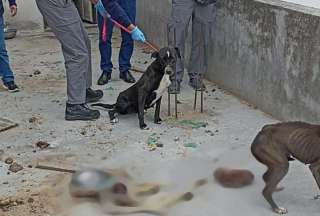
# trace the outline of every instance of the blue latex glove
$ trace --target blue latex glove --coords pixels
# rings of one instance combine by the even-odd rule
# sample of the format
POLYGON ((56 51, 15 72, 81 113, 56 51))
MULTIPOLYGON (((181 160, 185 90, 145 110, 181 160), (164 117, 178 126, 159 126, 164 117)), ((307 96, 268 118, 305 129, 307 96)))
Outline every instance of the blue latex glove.
POLYGON ((101 0, 99 0, 95 5, 95 7, 97 11, 101 16, 105 17, 107 15, 107 11, 106 11, 104 6, 101 0))
POLYGON ((133 40, 139 41, 143 43, 147 42, 146 41, 145 37, 142 31, 137 27, 136 27, 132 30, 131 35, 133 40))

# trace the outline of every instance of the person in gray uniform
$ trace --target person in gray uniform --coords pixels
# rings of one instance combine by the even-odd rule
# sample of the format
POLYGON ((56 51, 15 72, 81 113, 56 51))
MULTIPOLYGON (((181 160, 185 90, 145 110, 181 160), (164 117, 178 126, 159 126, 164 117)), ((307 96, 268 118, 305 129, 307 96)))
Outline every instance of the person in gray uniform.
POLYGON ((192 43, 190 60, 188 65, 189 85, 196 90, 204 90, 205 86, 202 80, 202 75, 206 72, 207 68, 208 45, 210 37, 212 18, 213 20, 213 4, 217 0, 172 0, 172 12, 171 19, 168 26, 169 44, 179 48, 182 58, 177 61, 175 70, 176 74, 171 77, 172 84, 169 88, 169 93, 180 93, 180 84, 182 81, 184 72, 185 52, 185 44, 187 36, 187 33, 190 21, 192 20, 192 43))
MULTIPOLYGON (((67 90, 68 100, 66 105, 65 120, 94 120, 100 118, 100 111, 91 109, 85 104, 89 103, 96 102, 103 97, 103 92, 100 90, 91 90, 92 82, 91 47, 90 40, 74 3, 73 0, 36 0, 36 3, 45 20, 61 44, 64 57, 67 76, 67 90)), ((124 23, 129 27, 131 27, 133 39, 137 39, 144 38, 143 34, 138 28, 128 21, 129 19, 125 16, 119 16, 124 13, 115 0, 108 0, 108 5, 113 8, 109 12, 117 21, 124 23)), ((90 2, 96 5, 97 9, 104 11, 102 2, 97 0, 90 0, 90 2)))

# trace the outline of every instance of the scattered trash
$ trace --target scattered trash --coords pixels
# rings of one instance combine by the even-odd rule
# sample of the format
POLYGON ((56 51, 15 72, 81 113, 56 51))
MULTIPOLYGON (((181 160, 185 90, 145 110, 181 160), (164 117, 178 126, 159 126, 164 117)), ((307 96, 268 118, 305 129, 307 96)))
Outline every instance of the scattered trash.
POLYGON ((113 91, 114 89, 114 88, 110 86, 105 89, 105 90, 109 91, 113 91))
POLYGON ((215 135, 213 131, 209 130, 207 130, 204 132, 211 136, 214 136, 215 135))
POLYGON ((11 164, 13 163, 13 159, 11 157, 7 157, 9 158, 5 159, 5 163, 10 165, 11 164))
POLYGON ((162 148, 165 146, 161 143, 157 143, 157 147, 162 148))
POLYGON ((32 198, 30 198, 26 201, 29 203, 33 203, 34 201, 34 199, 32 198))
POLYGON ((39 116, 32 116, 29 120, 28 119, 29 123, 37 125, 41 125, 42 123, 42 118, 39 116))
POLYGON ((156 137, 156 133, 153 133, 152 135, 148 137, 147 143, 149 151, 154 151, 158 148, 156 147, 162 148, 164 145, 160 143, 158 143, 159 137, 156 137))
POLYGON ((48 143, 43 141, 39 141, 36 143, 36 147, 40 148, 42 150, 47 148, 51 145, 48 143))
POLYGON ((182 120, 178 122, 180 126, 187 128, 198 129, 202 127, 207 127, 208 125, 208 123, 204 122, 198 122, 190 120, 185 120, 187 119, 183 120, 182 120))
POLYGON ((197 144, 193 143, 187 143, 183 145, 185 146, 183 147, 192 148, 197 148, 197 144))
POLYGON ((23 167, 17 163, 16 162, 12 163, 9 167, 9 171, 16 173, 24 169, 23 168, 23 167))
POLYGON ((33 74, 34 75, 40 75, 41 73, 41 71, 39 70, 35 70, 33 74))
POLYGON ((0 116, 0 132, 2 132, 18 126, 18 124, 11 121, 7 119, 1 118, 0 116))

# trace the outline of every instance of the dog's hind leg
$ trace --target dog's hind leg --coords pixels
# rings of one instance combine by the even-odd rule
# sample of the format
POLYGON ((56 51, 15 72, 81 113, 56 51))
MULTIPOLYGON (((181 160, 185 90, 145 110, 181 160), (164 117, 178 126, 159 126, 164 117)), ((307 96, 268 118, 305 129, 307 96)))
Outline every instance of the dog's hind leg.
POLYGON ((278 164, 281 166, 274 168, 269 167, 267 173, 267 180, 266 185, 262 193, 265 198, 269 203, 274 211, 279 214, 286 214, 287 212, 288 211, 284 208, 278 206, 274 201, 272 197, 273 192, 276 190, 277 185, 283 178, 286 174, 287 174, 289 165, 282 165, 278 164))
POLYGON ((156 105, 154 117, 154 123, 159 124, 161 124, 162 120, 160 117, 160 109, 162 97, 160 97, 156 103, 156 105))
MULTIPOLYGON (((319 188, 320 190, 320 160, 314 163, 310 164, 309 168, 311 171, 314 177, 319 188)), ((320 194, 319 194, 315 196, 314 199, 320 199, 320 194)))
POLYGON ((286 155, 282 154, 278 149, 273 148, 278 145, 272 145, 272 135, 262 131, 257 136, 254 140, 251 147, 252 152, 258 161, 262 163, 268 167, 268 170, 264 173, 263 178, 266 184, 265 188, 264 188, 262 193, 264 197, 271 206, 274 211, 279 214, 283 214, 287 213, 287 210, 278 206, 274 201, 272 197, 273 192, 277 190, 276 188, 278 184, 283 178, 287 174, 289 167, 289 163, 286 155))

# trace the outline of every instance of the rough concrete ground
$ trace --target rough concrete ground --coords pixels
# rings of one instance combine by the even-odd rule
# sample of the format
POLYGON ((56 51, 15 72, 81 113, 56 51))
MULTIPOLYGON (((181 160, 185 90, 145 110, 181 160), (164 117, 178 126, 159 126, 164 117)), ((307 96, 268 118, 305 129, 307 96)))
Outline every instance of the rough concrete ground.
MULTIPOLYGON (((146 122, 151 130, 143 131, 139 129, 136 115, 120 116, 120 124, 110 125, 106 112, 102 111, 102 118, 95 122, 64 122, 65 94, 65 75, 62 55, 58 43, 51 33, 32 34, 24 32, 14 39, 7 42, 11 63, 22 91, 15 94, 10 94, 0 88, 1 116, 19 123, 19 127, 0 133, 0 149, 4 151, 3 158, 10 157, 23 166, 23 170, 17 173, 8 173, 8 165, 0 161, 0 198, 9 197, 21 198, 25 203, 12 207, 6 212, 0 211, 0 215, 39 216, 57 215, 62 207, 55 203, 53 198, 61 194, 53 189, 68 175, 29 168, 37 163, 67 168, 81 169, 87 167, 116 168, 122 167, 139 180, 151 180, 180 185, 187 185, 200 178, 210 176, 210 184, 196 192, 194 200, 175 206, 168 215, 230 216, 237 215, 269 216, 273 214, 261 194, 263 184, 261 176, 265 168, 253 159, 250 152, 250 144, 257 132, 264 124, 276 121, 219 88, 211 83, 207 83, 208 90, 205 94, 204 114, 192 113, 194 92, 185 84, 180 96, 179 115, 181 119, 208 123, 207 126, 196 129, 181 126, 173 117, 167 117, 167 97, 164 98, 161 115, 164 121, 162 125, 153 125, 153 109, 148 112, 146 122), (256 179, 253 185, 242 189, 225 189, 216 184, 212 179, 213 170, 220 166, 251 169, 255 174, 256 179), (150 152, 147 144, 150 137, 156 138, 157 142, 164 145, 150 152), (51 143, 49 148, 42 150, 34 146, 39 140, 51 143), (183 147, 189 143, 196 144, 195 148, 183 147)), ((285 185, 285 190, 275 195, 276 201, 289 209, 289 216, 319 215, 319 201, 312 200, 318 189, 308 169, 297 162, 293 162, 289 173, 280 185, 285 185)), ((130 86, 119 80, 116 68, 112 77, 112 82, 105 87, 96 87, 105 91, 104 102, 113 102, 120 91, 130 86)), ((99 56, 97 38, 95 27, 89 29, 92 41, 94 82, 99 75, 99 56)), ((151 62, 150 55, 143 52, 142 46, 137 45, 132 62, 135 67, 144 68, 151 62)), ((96 206, 88 204, 73 207, 76 215, 103 215, 96 206)), ((114 66, 119 48, 119 34, 114 35, 114 66)), ((141 75, 135 72, 137 78, 141 75)))

